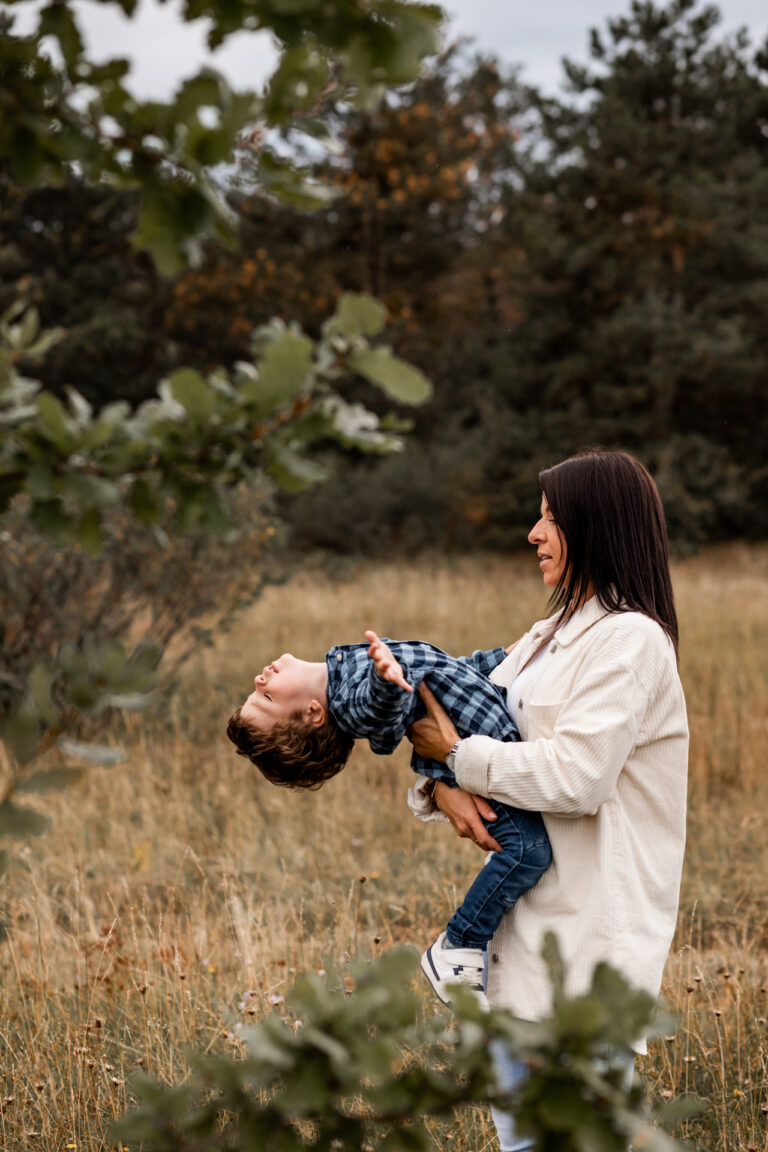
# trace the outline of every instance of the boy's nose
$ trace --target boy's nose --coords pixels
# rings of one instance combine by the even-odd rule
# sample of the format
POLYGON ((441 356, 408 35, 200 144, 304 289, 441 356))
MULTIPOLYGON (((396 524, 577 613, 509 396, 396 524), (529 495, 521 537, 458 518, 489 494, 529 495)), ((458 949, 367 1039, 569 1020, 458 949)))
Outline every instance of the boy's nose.
POLYGON ((258 674, 254 677, 254 683, 257 685, 262 685, 266 683, 266 678, 263 672, 258 674))

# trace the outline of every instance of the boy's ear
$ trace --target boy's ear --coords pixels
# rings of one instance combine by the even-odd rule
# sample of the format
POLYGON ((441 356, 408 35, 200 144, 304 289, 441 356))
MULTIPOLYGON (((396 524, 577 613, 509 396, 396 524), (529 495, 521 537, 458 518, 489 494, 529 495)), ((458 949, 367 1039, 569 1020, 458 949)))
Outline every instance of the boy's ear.
POLYGON ((313 726, 321 726, 325 723, 326 717, 326 709, 316 700, 312 700, 309 705, 307 711, 307 717, 313 726))

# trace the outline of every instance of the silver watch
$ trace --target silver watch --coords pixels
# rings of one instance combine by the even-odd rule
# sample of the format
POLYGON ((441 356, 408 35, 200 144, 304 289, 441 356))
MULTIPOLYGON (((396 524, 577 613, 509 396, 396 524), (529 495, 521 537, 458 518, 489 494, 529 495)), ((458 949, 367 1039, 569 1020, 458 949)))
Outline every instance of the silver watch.
POLYGON ((453 772, 455 769, 455 765, 456 755, 461 741, 459 738, 453 745, 450 750, 446 755, 445 760, 446 767, 453 772))

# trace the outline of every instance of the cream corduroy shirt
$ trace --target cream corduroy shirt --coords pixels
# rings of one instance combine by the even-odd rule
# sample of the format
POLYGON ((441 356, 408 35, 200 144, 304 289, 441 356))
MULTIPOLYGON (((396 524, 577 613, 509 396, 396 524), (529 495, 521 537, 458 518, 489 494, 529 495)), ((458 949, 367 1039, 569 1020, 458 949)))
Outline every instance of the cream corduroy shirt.
MULTIPOLYGON (((553 851, 553 865, 505 918, 489 947, 489 999, 530 1020, 546 1015, 551 1005, 550 983, 540 953, 545 931, 555 931, 567 966, 569 991, 577 993, 587 989, 596 963, 606 961, 621 971, 632 984, 657 995, 675 926, 684 848, 688 738, 685 703, 672 644, 659 625, 638 612, 607 613, 593 597, 553 636, 524 683, 520 698, 509 702, 523 737, 521 743, 502 743, 483 736, 471 736, 460 743, 454 772, 462 789, 543 814, 553 851)), ((537 622, 490 677, 507 690, 553 628, 551 619, 537 622)), ((421 779, 408 798, 413 812, 425 820, 437 815, 421 779)), ((642 1037, 633 1047, 646 1051, 642 1037)))

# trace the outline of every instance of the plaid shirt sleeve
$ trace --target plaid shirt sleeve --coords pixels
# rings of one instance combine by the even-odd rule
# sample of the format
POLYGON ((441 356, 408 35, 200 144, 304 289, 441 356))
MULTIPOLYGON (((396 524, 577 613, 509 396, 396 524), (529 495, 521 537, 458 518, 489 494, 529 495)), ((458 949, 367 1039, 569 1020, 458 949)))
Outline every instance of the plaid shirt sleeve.
POLYGON ((383 680, 376 671, 373 661, 368 659, 365 674, 358 676, 347 698, 346 704, 348 721, 363 737, 367 737, 374 752, 385 754, 391 753, 403 738, 412 702, 412 695, 393 683, 383 680))
POLYGON ((507 653, 505 647, 496 647, 489 650, 475 650, 470 657, 459 657, 460 662, 468 663, 472 664, 481 675, 488 677, 495 668, 506 659, 507 653))

